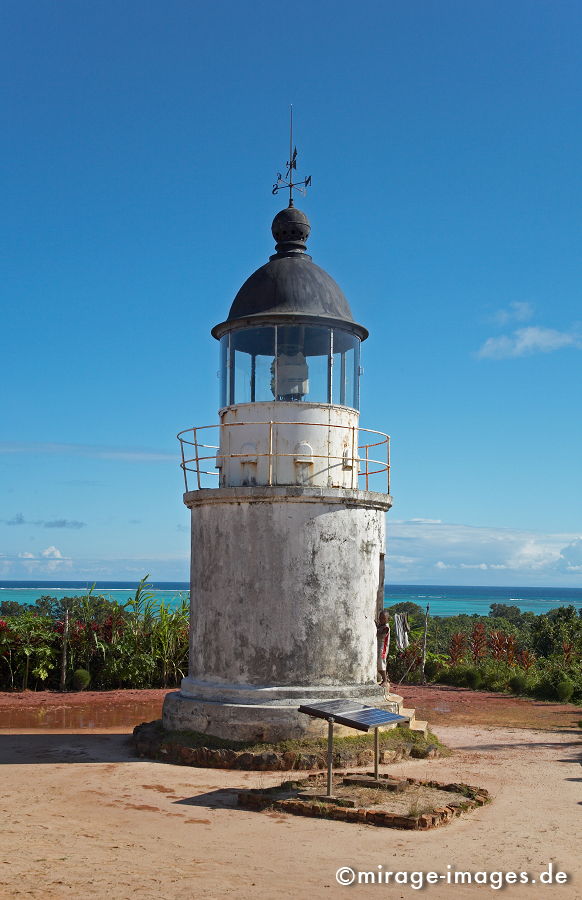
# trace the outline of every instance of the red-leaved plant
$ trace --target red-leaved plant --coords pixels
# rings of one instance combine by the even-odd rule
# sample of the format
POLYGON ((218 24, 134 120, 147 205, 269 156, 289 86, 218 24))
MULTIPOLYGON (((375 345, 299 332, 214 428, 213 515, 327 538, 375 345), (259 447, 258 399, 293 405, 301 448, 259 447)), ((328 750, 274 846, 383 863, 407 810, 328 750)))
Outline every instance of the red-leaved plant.
POLYGON ((469 644, 473 661, 476 663, 485 656, 487 645, 487 639, 485 625, 482 623, 476 623, 474 626, 469 639, 469 644))
POLYGON ((459 632, 453 634, 450 639, 449 650, 449 655, 452 665, 457 665, 465 655, 466 649, 466 637, 463 633, 459 632))
POLYGON ((518 663, 526 672, 530 670, 534 664, 536 659, 535 655, 528 650, 522 650, 517 654, 518 663))

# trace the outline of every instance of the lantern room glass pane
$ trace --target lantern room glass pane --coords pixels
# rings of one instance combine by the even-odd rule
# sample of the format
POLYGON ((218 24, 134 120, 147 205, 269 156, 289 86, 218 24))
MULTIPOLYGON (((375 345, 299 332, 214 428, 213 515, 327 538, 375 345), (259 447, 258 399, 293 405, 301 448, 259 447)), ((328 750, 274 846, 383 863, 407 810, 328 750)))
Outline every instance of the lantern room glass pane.
POLYGON ((220 340, 220 364, 219 372, 220 384, 220 409, 228 405, 228 380, 229 358, 229 347, 230 335, 226 333, 220 340))
POLYGON ((277 400, 329 403, 329 377, 331 329, 323 327, 301 325, 277 326, 277 349, 276 364, 273 368, 272 392, 277 400))
POLYGON ((234 404, 274 400, 339 404, 358 409, 359 404, 359 339, 351 333, 338 329, 333 329, 333 368, 331 364, 332 328, 298 324, 238 329, 222 337, 220 341, 220 385, 221 407, 234 404))
POLYGON ((263 327, 238 330, 230 334, 230 359, 227 365, 228 372, 223 379, 228 383, 227 396, 227 405, 272 400, 271 385, 271 369, 275 356, 275 327, 263 327))
POLYGON ((360 339, 353 334, 334 328, 333 335, 332 402, 339 405, 344 405, 359 410, 359 383, 360 361, 360 339))

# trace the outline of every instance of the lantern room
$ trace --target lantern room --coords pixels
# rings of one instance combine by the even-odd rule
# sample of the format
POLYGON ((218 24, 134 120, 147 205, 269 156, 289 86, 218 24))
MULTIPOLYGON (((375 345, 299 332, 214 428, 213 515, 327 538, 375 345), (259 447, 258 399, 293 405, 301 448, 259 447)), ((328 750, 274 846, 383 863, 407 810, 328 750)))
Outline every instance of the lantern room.
POLYGON ((278 213, 273 222, 272 232, 276 242, 276 253, 244 283, 235 298, 227 320, 214 328, 212 333, 220 341, 220 408, 242 403, 279 402, 330 404, 359 409, 360 343, 368 336, 366 329, 354 322, 347 300, 338 285, 325 271, 313 263, 305 251, 310 225, 304 213, 292 206, 278 213))

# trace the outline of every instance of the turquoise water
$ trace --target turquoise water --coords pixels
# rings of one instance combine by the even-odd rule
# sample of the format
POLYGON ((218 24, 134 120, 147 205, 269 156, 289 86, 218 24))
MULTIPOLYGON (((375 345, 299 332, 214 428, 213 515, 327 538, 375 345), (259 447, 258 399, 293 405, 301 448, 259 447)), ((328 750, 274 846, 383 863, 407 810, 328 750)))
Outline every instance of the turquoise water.
MULTIPOLYGON (((429 603, 431 615, 449 616, 463 613, 488 615, 491 603, 503 603, 517 606, 523 611, 531 611, 539 614, 564 605, 574 605, 578 610, 582 609, 582 588, 506 587, 473 587, 416 585, 386 585, 385 590, 385 605, 389 606, 396 602, 411 601, 425 608, 429 603)), ((0 601, 11 600, 21 603, 33 604, 37 598, 47 594, 58 599, 87 592, 91 585, 86 582, 50 582, 46 581, 30 582, 0 581, 0 601)), ((184 582, 160 582, 152 584, 152 591, 158 599, 177 607, 183 597, 189 597, 189 585, 184 582)), ((122 603, 134 595, 136 584, 125 582, 97 582, 93 592, 122 603)))
MULTIPOLYGON (((82 582, 30 582, 0 581, 0 601, 15 601, 22 604, 32 604, 44 594, 59 600, 65 597, 80 596, 87 593, 91 589, 92 583, 82 582)), ((189 597, 189 585, 181 582, 161 582, 151 586, 151 591, 158 600, 168 603, 173 607, 179 606, 182 599, 189 597)), ((102 595, 121 604, 134 596, 137 585, 133 583, 123 582, 97 582, 93 590, 93 594, 102 595)))
POLYGON ((431 615, 448 616, 463 614, 489 615, 491 603, 499 603, 516 606, 523 612, 529 611, 539 614, 547 612, 560 606, 572 605, 578 610, 582 609, 582 589, 572 588, 528 587, 447 586, 413 585, 386 585, 385 590, 385 606, 404 601, 411 601, 425 608, 429 605, 431 615))

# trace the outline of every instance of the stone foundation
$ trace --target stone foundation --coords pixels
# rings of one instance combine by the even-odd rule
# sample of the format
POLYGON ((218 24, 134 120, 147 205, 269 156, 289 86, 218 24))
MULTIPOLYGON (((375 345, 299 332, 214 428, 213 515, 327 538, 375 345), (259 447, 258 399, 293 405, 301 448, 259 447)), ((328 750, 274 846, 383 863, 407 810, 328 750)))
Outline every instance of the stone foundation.
MULTIPOLYGON (((184 678, 181 692, 167 694, 163 709, 163 727, 170 731, 195 731, 230 740, 274 742, 305 737, 318 737, 327 735, 327 721, 316 719, 299 712, 298 706, 335 699, 354 699, 371 706, 379 706, 395 713, 399 712, 398 698, 386 701, 382 688, 375 685, 352 685, 328 687, 254 687, 250 685, 225 685, 202 682, 192 678, 184 678)), ((337 724, 333 732, 338 736, 352 734, 353 730, 337 724)))
MULTIPOLYGON (((137 755, 170 763, 195 767, 268 771, 282 771, 323 769, 327 764, 327 750, 323 748, 316 753, 305 749, 289 750, 272 747, 263 751, 250 751, 243 749, 217 748, 202 746, 189 746, 188 741, 163 729, 161 721, 139 724, 134 730, 132 740, 137 755)), ((408 733, 411 740, 407 740, 408 729, 401 728, 403 738, 398 747, 380 750, 379 760, 381 764, 389 764, 408 758, 434 758, 439 756, 441 747, 414 733, 408 733)), ((372 748, 339 748, 335 746, 333 762, 334 767, 351 766, 367 766, 373 764, 374 752, 372 748)))

